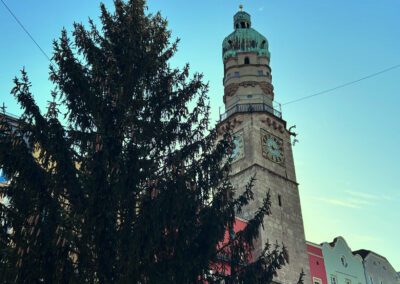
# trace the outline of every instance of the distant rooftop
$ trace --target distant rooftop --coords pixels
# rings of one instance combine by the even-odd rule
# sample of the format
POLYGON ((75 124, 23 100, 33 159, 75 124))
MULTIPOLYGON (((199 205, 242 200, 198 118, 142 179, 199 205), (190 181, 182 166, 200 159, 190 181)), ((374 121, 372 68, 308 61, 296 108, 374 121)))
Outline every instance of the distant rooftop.
POLYGON ((359 254, 357 255, 360 255, 364 260, 369 254, 373 254, 375 255, 382 258, 382 259, 386 259, 385 257, 378 254, 372 251, 364 249, 359 249, 361 250, 353 251, 353 255, 359 254))
POLYGON ((8 119, 15 121, 19 119, 19 117, 13 114, 6 112, 0 111, 0 117, 6 117, 8 119))
POLYGON ((371 252, 371 251, 363 249, 359 249, 361 250, 353 251, 354 256, 356 254, 360 255, 364 260, 371 252))

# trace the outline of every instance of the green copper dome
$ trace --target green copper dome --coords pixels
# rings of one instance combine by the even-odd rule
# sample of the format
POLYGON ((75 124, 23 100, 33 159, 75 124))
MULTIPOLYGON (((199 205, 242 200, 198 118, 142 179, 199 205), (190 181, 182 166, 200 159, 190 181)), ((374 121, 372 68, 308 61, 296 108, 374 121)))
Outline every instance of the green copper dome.
POLYGON ((233 32, 224 39, 222 44, 223 50, 223 58, 224 60, 230 57, 235 57, 238 52, 256 52, 260 56, 265 56, 270 57, 270 54, 268 50, 268 42, 266 38, 258 32, 251 27, 251 18, 249 14, 243 11, 238 11, 234 16, 234 25, 235 31, 233 32))

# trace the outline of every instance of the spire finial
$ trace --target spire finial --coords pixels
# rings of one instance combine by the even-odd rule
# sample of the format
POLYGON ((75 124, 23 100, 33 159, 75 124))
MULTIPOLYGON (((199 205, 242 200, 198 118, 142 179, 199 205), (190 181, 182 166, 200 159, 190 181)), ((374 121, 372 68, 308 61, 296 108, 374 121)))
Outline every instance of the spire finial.
POLYGON ((243 5, 241 3, 239 6, 239 10, 242 11, 243 11, 243 5))

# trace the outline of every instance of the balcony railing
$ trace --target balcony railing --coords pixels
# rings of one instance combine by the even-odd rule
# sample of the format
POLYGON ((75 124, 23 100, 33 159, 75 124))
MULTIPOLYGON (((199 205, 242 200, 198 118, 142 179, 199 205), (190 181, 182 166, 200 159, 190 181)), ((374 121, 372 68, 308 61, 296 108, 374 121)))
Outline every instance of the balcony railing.
MULTIPOLYGON (((270 113, 279 118, 282 118, 282 114, 281 111, 271 106, 264 103, 247 103, 243 104, 237 104, 231 108, 229 109, 224 113, 220 115, 220 121, 222 121, 226 119, 235 113, 243 113, 262 112, 266 112, 270 113)), ((280 105, 277 106, 280 108, 280 105)))

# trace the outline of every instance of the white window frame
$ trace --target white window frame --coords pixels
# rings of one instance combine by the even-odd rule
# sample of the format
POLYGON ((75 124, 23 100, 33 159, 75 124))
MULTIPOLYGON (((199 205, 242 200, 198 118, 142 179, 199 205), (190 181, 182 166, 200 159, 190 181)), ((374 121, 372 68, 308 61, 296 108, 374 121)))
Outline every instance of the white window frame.
POLYGON ((323 284, 322 279, 315 277, 313 277, 313 284, 319 283, 317 284, 323 284))
POLYGON ((338 284, 337 277, 336 275, 331 274, 330 277, 330 283, 333 284, 338 284), (334 281, 331 280, 335 279, 334 280, 334 281))

